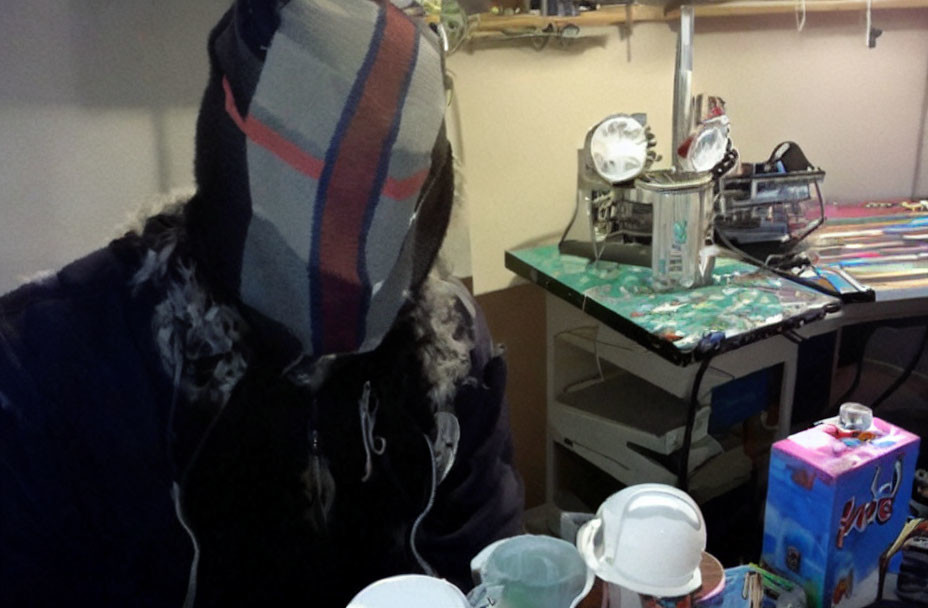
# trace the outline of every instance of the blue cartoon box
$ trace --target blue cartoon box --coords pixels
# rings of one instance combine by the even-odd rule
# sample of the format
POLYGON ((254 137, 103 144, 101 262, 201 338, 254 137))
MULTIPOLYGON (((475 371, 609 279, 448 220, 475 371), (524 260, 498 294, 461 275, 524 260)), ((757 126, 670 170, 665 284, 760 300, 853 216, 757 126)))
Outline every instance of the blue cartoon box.
POLYGON ((918 450, 919 437, 872 416, 870 409, 858 404, 844 404, 840 415, 774 444, 771 456, 764 531, 762 564, 768 569, 797 582, 805 588, 811 608, 827 607, 856 608, 870 605, 877 596, 881 557, 896 539, 906 521, 918 450))

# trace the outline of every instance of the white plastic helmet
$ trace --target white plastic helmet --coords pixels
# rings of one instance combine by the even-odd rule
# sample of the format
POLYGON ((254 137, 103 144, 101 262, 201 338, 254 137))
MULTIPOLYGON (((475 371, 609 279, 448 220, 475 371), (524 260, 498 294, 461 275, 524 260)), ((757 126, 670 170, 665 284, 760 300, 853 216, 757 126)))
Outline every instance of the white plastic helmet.
POLYGON ((377 581, 369 585, 354 597, 346 608, 470 608, 467 598, 456 586, 445 580, 424 575, 413 574, 390 577, 377 581))
POLYGON ((698 590, 702 582, 699 566, 706 543, 705 521, 699 507, 689 495, 673 487, 662 484, 641 484, 626 488, 608 498, 597 511, 597 516, 581 528, 577 537, 577 547, 589 567, 604 581, 629 589, 637 593, 661 597, 679 597, 698 590))

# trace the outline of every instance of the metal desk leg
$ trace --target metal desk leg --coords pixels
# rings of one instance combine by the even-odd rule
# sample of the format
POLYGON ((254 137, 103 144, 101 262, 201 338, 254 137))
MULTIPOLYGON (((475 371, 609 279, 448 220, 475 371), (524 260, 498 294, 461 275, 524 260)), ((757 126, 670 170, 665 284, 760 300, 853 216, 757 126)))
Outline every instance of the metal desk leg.
POLYGON ((782 363, 782 374, 779 407, 779 415, 778 422, 777 439, 781 439, 787 437, 791 432, 791 422, 794 397, 796 383, 798 360, 798 345, 792 345, 792 352, 791 356, 785 357, 782 363))
POLYGON ((553 505, 558 481, 556 458, 553 438, 548 424, 546 424, 546 435, 545 439, 546 445, 546 478, 545 495, 546 503, 553 505))

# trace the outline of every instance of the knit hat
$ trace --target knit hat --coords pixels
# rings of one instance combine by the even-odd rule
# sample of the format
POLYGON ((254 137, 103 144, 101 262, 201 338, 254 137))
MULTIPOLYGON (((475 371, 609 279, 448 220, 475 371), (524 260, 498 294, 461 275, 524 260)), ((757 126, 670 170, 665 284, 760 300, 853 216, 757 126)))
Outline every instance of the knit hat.
POLYGON ((238 0, 213 30, 209 44, 211 74, 198 117, 196 159, 197 194, 187 206, 187 221, 195 254, 218 287, 298 337, 304 353, 314 356, 368 351, 376 347, 392 325, 411 287, 420 284, 433 262, 447 226, 453 191, 451 152, 443 129, 444 96, 442 58, 436 37, 428 28, 411 20, 391 2, 366 0, 238 0))

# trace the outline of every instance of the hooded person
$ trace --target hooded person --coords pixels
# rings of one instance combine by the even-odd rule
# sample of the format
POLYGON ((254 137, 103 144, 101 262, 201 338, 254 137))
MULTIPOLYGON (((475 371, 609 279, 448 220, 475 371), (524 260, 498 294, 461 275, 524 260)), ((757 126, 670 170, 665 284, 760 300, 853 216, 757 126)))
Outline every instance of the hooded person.
POLYGON ((197 123, 194 197, 148 218, 141 227, 41 281, 27 284, 0 299, 0 605, 190 606, 283 605, 343 606, 369 582, 395 574, 419 572, 444 577, 466 589, 470 584, 469 559, 488 543, 521 531, 522 484, 512 464, 511 437, 503 394, 505 367, 473 299, 459 283, 432 270, 447 225, 453 196, 452 154, 443 129, 443 60, 434 34, 388 1, 238 0, 209 36, 210 76, 197 123))

